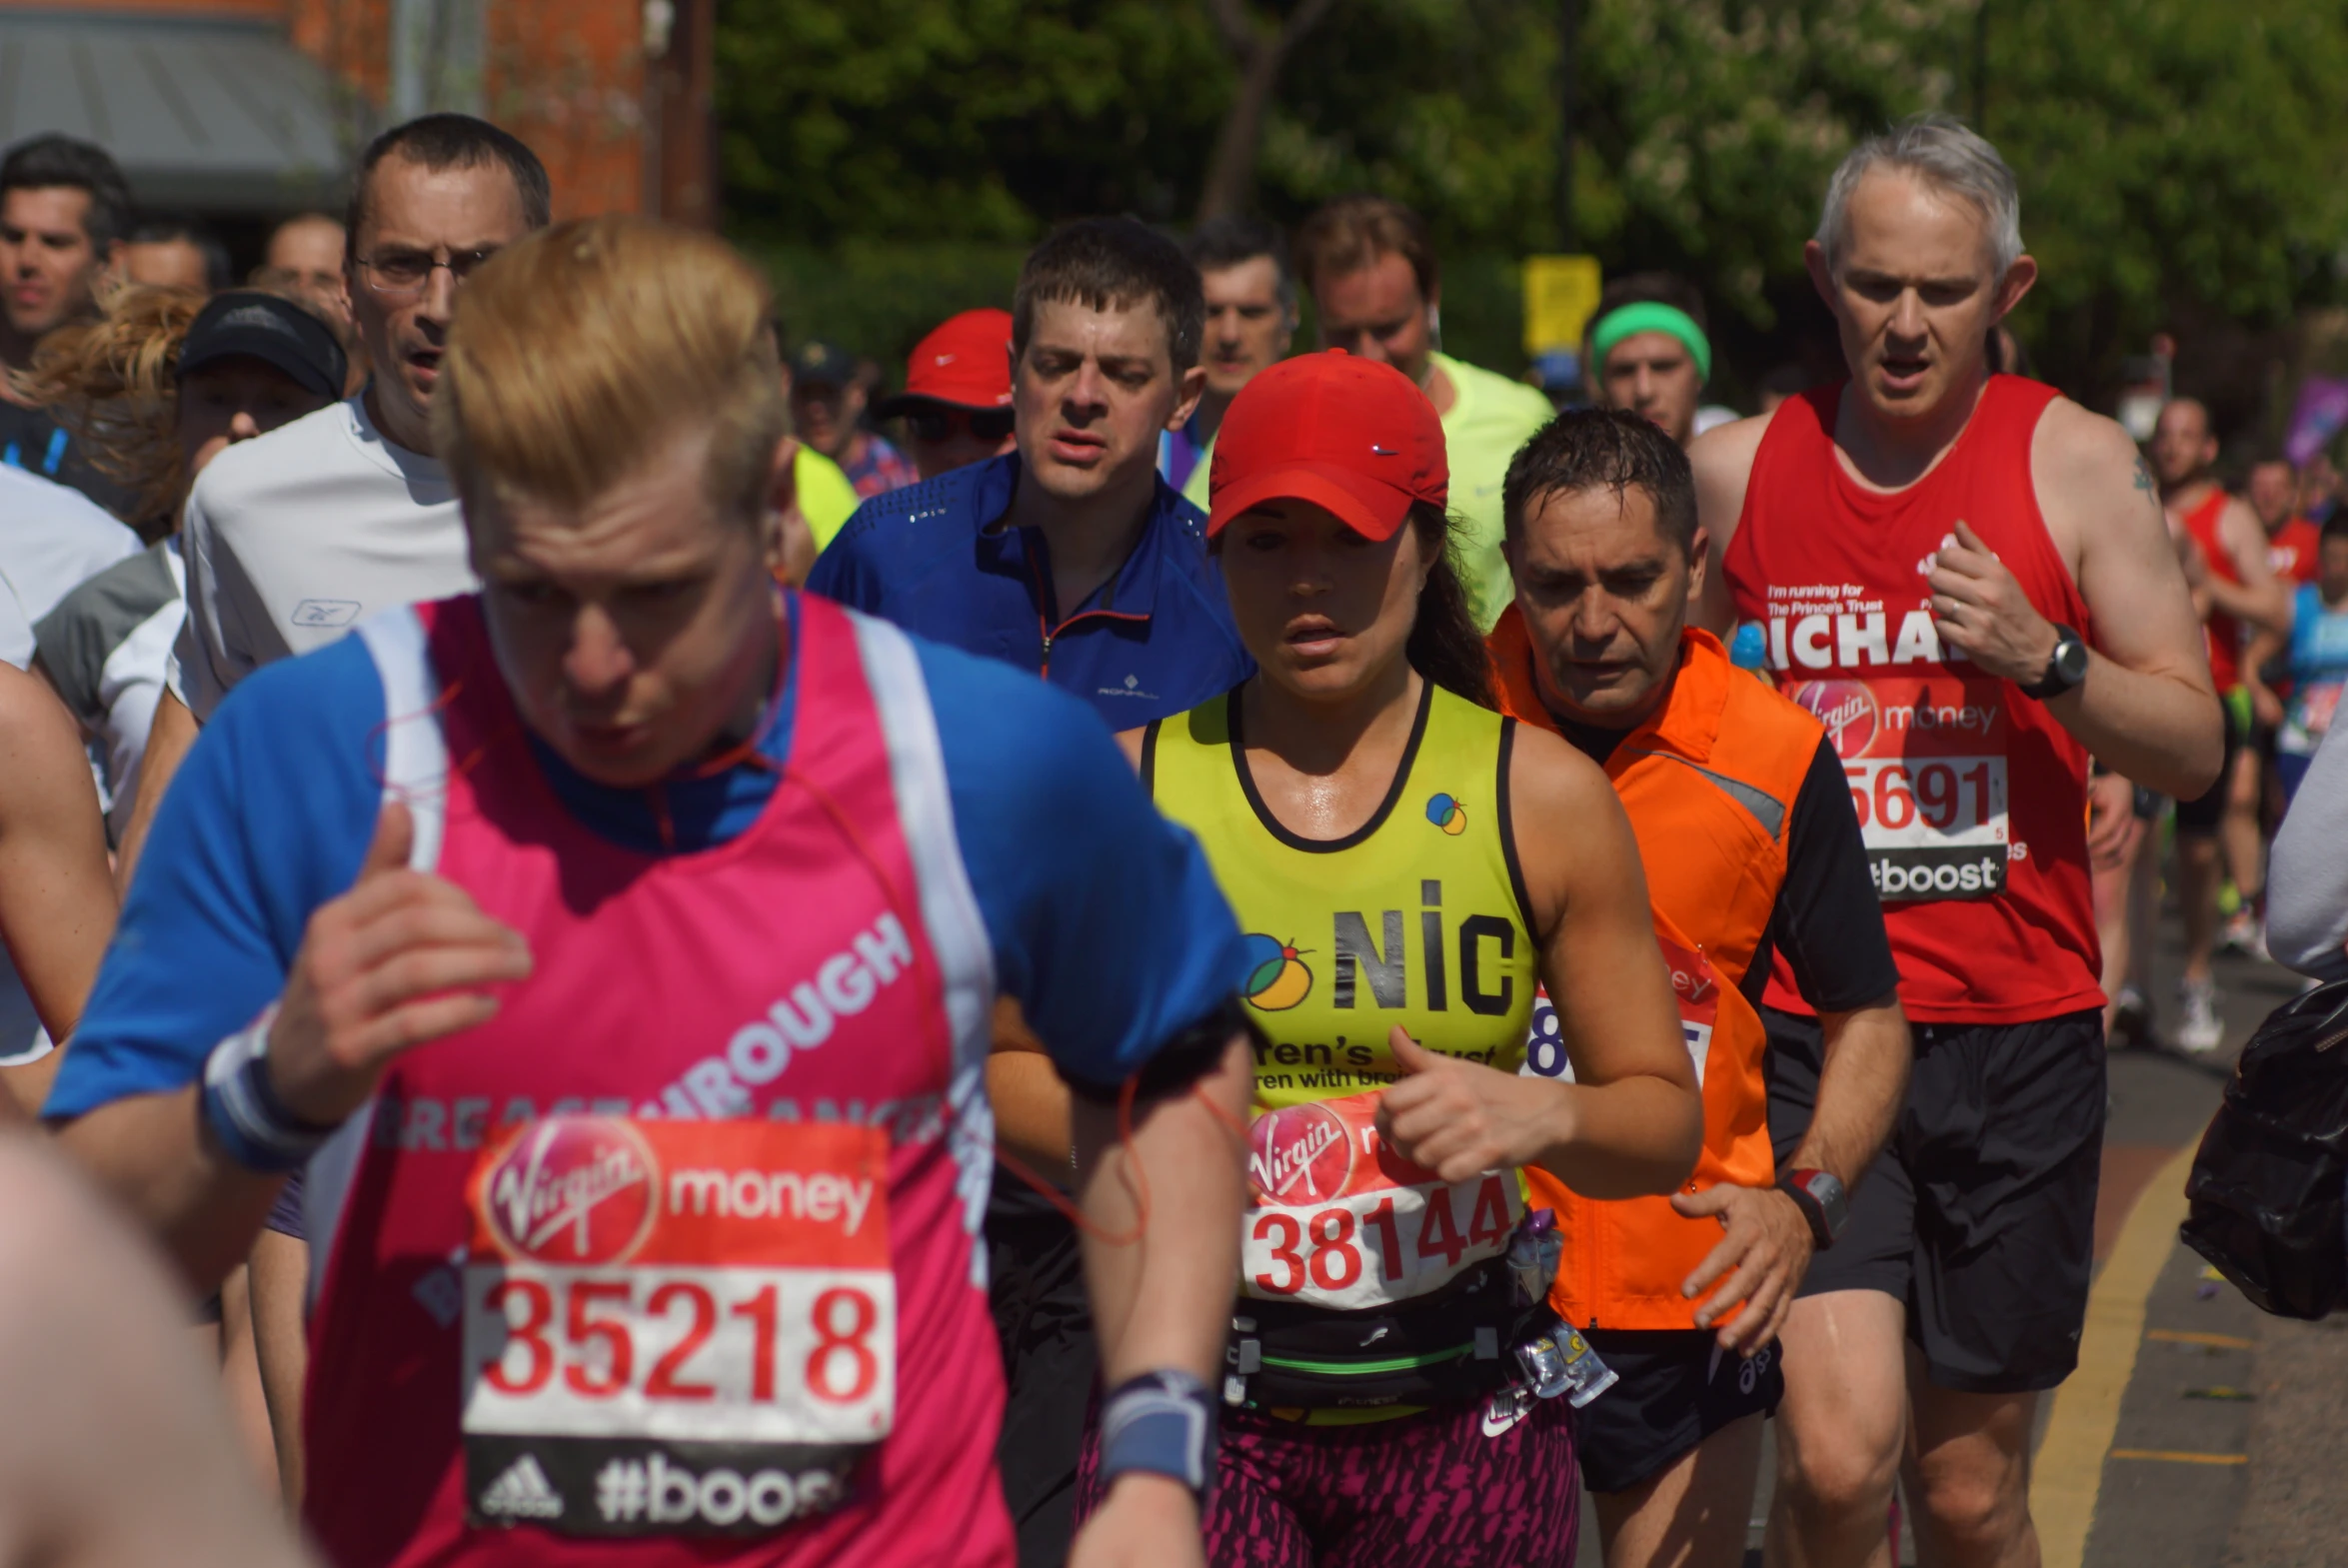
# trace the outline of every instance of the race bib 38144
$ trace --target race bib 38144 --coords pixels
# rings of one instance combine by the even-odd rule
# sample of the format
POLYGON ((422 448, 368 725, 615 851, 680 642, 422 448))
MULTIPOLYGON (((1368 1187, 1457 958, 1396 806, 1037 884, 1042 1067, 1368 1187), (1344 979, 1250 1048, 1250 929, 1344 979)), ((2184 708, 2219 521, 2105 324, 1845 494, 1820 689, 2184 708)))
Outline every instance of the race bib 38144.
POLYGON ((1250 1127, 1249 1204, 1243 1235, 1241 1293, 1258 1299, 1291 1300, 1341 1310, 1381 1306, 1431 1293, 1472 1265, 1501 1252, 1524 1209, 1519 1179, 1513 1171, 1490 1172, 1454 1183, 1405 1160, 1384 1143, 1374 1124, 1378 1090, 1257 1112, 1250 1127))

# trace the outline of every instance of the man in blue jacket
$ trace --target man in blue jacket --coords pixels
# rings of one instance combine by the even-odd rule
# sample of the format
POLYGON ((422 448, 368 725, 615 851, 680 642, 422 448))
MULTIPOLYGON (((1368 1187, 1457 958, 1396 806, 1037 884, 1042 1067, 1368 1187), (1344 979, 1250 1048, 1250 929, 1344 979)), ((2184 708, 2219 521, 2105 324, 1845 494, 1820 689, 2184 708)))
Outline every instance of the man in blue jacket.
POLYGON ((1215 569, 1204 552, 1202 515, 1159 481, 1155 466, 1160 433, 1185 423, 1201 394, 1202 297, 1196 272, 1174 244, 1132 219, 1075 222, 1039 245, 1026 261, 1014 300, 1013 374, 1017 451, 866 502, 818 562, 808 589, 937 641, 1026 668, 1089 702, 1115 731, 1134 728, 1220 694, 1250 673, 1215 569))
MULTIPOLYGON (((1088 702, 1115 731, 1180 713, 1235 686, 1253 672, 1232 623, 1219 573, 1205 552, 1203 515, 1161 481, 1156 466, 1161 433, 1185 425, 1202 394, 1203 297, 1198 273, 1173 243, 1132 219, 1090 219, 1060 229, 1027 257, 1014 299, 1012 361, 1016 451, 866 501, 816 564, 808 590, 891 621, 913 634, 1027 669, 1088 702)), ((1097 1363, 1075 1232, 1058 1210, 1018 1176, 999 1168, 988 1220, 992 1298, 1010 1389, 998 1455, 1025 1568, 1065 1562, 1071 1537, 1077 1460, 1097 1363)), ((1068 1093, 1032 1053, 997 1055, 988 1078, 996 1103, 1068 1093)), ((1048 1175, 1068 1168, 1068 1151, 1023 1151, 1048 1175)))

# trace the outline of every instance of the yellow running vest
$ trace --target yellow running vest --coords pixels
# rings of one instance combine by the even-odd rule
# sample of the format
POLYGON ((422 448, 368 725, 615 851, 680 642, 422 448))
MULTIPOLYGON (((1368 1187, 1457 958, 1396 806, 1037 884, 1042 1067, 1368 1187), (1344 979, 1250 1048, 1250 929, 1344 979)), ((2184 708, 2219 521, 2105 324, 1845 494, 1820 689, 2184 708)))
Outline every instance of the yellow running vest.
MULTIPOLYGON (((1524 1208, 1520 1178, 1508 1171, 1451 1182, 1403 1161, 1375 1134, 1375 1095, 1399 1076, 1387 1040, 1397 1022, 1424 1047, 1515 1073, 1522 1062, 1539 970, 1509 823, 1505 784, 1515 724, 1427 683, 1394 783, 1368 824, 1339 840, 1307 840, 1283 828, 1262 804, 1247 770, 1234 699, 1227 695, 1148 729, 1141 773, 1163 812, 1194 831, 1255 952, 1243 994, 1266 1039, 1256 1050, 1241 1276, 1242 1320, 1250 1301, 1337 1312, 1378 1313, 1435 1295, 1500 1256, 1524 1208)), ((1321 1375, 1316 1403, 1380 1408, 1313 1408, 1306 1418, 1320 1425, 1390 1418, 1420 1407, 1342 1392, 1342 1386, 1502 1354, 1497 1337, 1462 1341, 1324 1360, 1288 1360, 1266 1347, 1263 1368, 1321 1375)))
POLYGON ((1369 823, 1341 840, 1310 840, 1289 832, 1263 807, 1248 776, 1229 695, 1149 727, 1143 777, 1164 813, 1194 831, 1254 951, 1255 965, 1243 989, 1254 1019, 1270 1039, 1255 1063, 1255 1103, 1267 1110, 1376 1089, 1397 1077, 1386 1036, 1396 1022, 1426 1048, 1515 1072, 1520 1066, 1539 973, 1503 789, 1515 724, 1428 683, 1394 783, 1369 823))

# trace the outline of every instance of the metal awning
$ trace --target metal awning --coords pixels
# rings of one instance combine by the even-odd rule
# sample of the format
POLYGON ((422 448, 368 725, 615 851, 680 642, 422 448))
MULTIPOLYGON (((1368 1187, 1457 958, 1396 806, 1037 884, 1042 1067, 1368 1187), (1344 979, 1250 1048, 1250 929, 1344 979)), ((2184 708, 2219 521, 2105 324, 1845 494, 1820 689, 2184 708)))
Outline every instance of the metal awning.
POLYGON ((330 75, 266 22, 148 15, 0 10, 0 146, 43 132, 61 132, 105 146, 119 161, 140 205, 205 211, 268 213, 338 203, 349 158, 336 114, 337 89, 330 75))

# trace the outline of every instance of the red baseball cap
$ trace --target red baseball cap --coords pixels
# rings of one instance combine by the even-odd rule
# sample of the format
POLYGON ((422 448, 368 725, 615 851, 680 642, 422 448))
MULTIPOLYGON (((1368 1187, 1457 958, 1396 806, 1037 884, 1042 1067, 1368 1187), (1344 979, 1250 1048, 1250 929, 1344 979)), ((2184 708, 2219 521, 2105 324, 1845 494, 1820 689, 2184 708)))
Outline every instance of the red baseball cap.
POLYGON ((1007 408, 1013 401, 1010 366, 1013 317, 1002 309, 980 309, 957 314, 931 331, 917 346, 909 359, 905 390, 881 402, 875 413, 888 418, 919 404, 936 403, 971 409, 1007 408))
POLYGON ((1382 542, 1396 534, 1416 502, 1444 506, 1449 482, 1441 421, 1422 391, 1397 369, 1334 349, 1284 360, 1253 377, 1235 397, 1221 423, 1211 456, 1209 538, 1240 514, 1267 501, 1292 498, 1320 506, 1368 539, 1382 542))

